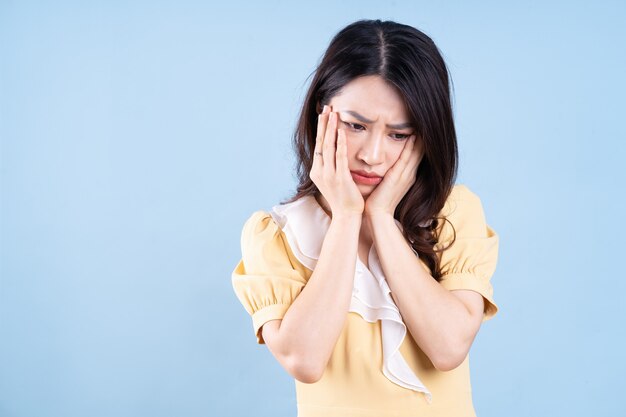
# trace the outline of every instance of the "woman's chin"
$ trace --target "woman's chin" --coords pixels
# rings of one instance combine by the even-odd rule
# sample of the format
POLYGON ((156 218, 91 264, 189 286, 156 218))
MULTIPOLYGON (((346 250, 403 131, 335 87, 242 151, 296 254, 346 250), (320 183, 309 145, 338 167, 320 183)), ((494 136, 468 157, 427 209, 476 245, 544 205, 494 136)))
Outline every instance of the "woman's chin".
POLYGON ((370 195, 377 186, 378 185, 373 185, 357 184, 357 186, 363 197, 366 197, 370 195))

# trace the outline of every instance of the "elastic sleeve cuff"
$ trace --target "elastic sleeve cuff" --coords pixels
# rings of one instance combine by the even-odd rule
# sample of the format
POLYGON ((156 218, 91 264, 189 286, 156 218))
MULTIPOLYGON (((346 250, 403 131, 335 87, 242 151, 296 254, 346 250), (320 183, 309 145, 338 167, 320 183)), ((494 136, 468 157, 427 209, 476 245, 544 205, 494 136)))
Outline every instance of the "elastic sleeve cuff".
POLYGON ((273 304, 262 308, 254 313, 252 316, 254 331, 256 335, 258 344, 265 344, 260 330, 263 325, 269 321, 283 318, 290 306, 290 304, 273 304))
POLYGON ((498 312, 498 307, 494 301, 492 296, 493 292, 491 285, 487 284, 475 275, 471 273, 454 273, 450 274, 444 275, 440 283, 444 288, 450 291, 463 289, 466 290, 472 290, 481 294, 485 301, 484 313, 482 323, 492 318, 498 312))

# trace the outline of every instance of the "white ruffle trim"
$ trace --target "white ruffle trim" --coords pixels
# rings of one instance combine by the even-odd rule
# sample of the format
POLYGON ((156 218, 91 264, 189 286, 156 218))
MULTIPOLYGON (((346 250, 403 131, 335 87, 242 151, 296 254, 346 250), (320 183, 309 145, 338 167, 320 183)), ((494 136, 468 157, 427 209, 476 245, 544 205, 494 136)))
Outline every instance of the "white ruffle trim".
MULTIPOLYGON (((374 245, 371 246, 368 256, 369 271, 357 256, 351 303, 349 311, 357 313, 367 321, 373 323, 381 319, 381 325, 383 356, 383 374, 392 382, 405 388, 424 393, 428 402, 432 402, 432 395, 413 372, 404 359, 400 351, 400 347, 406 335, 407 330, 399 311, 393 300, 374 245)), ((283 231, 295 257, 308 269, 314 270, 321 251, 322 244, 331 220, 313 196, 306 196, 291 203, 274 206, 269 213, 283 231)), ((402 229, 400 223, 396 220, 398 227, 402 229)))

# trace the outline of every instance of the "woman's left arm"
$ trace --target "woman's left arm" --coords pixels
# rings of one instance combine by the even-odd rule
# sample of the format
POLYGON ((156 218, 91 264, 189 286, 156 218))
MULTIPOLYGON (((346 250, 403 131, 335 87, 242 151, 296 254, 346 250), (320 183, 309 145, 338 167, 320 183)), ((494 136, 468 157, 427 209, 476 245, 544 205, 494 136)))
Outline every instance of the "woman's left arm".
POLYGON ((377 253, 393 298, 412 337, 438 370, 445 371, 454 369, 464 361, 482 322, 484 304, 483 295, 471 290, 447 290, 431 276, 421 263, 398 228, 392 215, 384 212, 366 215, 377 253))
POLYGON ((415 181, 416 171, 423 157, 423 143, 414 136, 405 145, 399 158, 365 202, 365 216, 387 281, 397 306, 409 331, 416 342, 438 370, 445 371, 453 369, 460 365, 466 357, 482 322, 484 305, 483 296, 477 292, 469 290, 448 290, 435 280, 424 268, 395 223, 393 215, 396 206, 415 181))

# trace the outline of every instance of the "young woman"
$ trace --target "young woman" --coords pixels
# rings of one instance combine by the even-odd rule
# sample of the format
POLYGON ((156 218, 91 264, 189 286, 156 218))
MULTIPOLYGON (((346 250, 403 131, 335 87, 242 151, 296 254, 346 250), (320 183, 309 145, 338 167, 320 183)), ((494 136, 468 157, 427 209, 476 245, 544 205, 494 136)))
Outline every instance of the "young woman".
POLYGON ((390 21, 364 20, 349 24, 333 38, 311 82, 294 138, 297 151, 299 183, 294 197, 268 211, 255 211, 243 226, 241 259, 231 276, 236 295, 251 316, 258 343, 265 344, 284 369, 295 378, 299 417, 402 416, 474 416, 470 380, 468 352, 482 322, 497 314, 490 282, 497 263, 498 235, 486 223, 480 200, 466 185, 455 184, 458 155, 446 65, 433 41, 416 28, 390 21))

